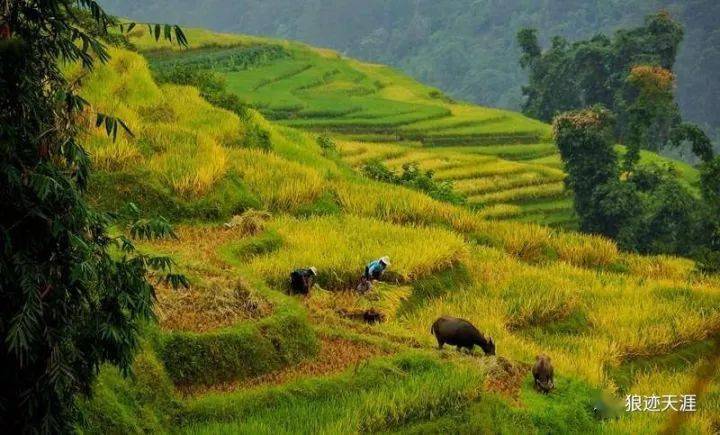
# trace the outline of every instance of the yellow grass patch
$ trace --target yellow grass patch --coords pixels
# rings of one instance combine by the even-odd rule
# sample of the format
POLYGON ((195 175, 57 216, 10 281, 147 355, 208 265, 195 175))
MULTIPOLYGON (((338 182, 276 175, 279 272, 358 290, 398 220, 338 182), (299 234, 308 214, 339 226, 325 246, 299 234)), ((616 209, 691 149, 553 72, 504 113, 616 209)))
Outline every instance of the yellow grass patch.
POLYGON ((258 150, 236 149, 231 152, 230 157, 233 167, 247 184, 251 191, 257 194, 269 209, 287 211, 293 210, 304 204, 311 203, 321 195, 326 187, 326 183, 320 173, 310 167, 286 160, 275 154, 258 150))

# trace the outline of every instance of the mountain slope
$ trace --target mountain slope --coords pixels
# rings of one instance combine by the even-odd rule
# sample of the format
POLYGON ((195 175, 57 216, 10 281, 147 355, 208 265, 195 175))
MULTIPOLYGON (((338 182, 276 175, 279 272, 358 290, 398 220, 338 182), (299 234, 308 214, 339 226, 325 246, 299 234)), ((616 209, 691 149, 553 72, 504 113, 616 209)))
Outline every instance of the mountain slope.
POLYGON ((685 39, 681 47, 676 69, 679 77, 678 98, 684 118, 705 125, 716 137, 720 122, 720 117, 714 107, 720 96, 720 85, 716 77, 720 55, 720 34, 717 23, 720 18, 720 3, 713 0, 597 0, 580 2, 563 0, 539 0, 530 2, 522 0, 475 0, 431 1, 427 0, 365 1, 360 8, 357 2, 346 0, 328 2, 316 1, 265 0, 178 2, 156 1, 151 4, 135 0, 103 0, 109 10, 135 19, 196 25, 221 30, 297 39, 316 45, 328 46, 354 57, 396 66, 419 80, 441 88, 452 96, 495 107, 520 108, 521 87, 527 80, 518 63, 520 53, 514 37, 521 27, 536 27, 546 47, 551 37, 560 35, 572 40, 589 38, 598 33, 607 33, 641 24, 644 16, 662 9, 670 11, 685 27, 685 39))
MULTIPOLYGON (((128 200, 140 203, 145 214, 168 213, 177 226, 177 240, 139 242, 141 249, 170 255, 191 281, 191 289, 178 291, 158 286, 158 324, 146 325, 144 350, 135 361, 135 377, 125 378, 107 367, 102 370, 92 399, 81 399, 82 432, 270 433, 306 431, 314 433, 488 431, 531 433, 633 433, 661 430, 670 414, 636 413, 605 421, 597 420, 590 411, 601 389, 612 394, 687 394, 720 326, 720 283, 717 278, 696 275, 691 261, 667 257, 643 257, 622 253, 609 240, 522 223, 488 221, 481 212, 433 200, 420 192, 360 177, 347 162, 358 145, 372 152, 392 152, 391 145, 346 141, 345 160, 320 149, 315 134, 283 125, 287 120, 268 121, 253 110, 246 119, 203 102, 195 88, 154 83, 147 61, 137 53, 113 49, 111 61, 83 80, 82 95, 98 108, 123 117, 136 135, 113 142, 89 122, 84 139, 96 167, 91 193, 98 206, 113 209, 128 200), (465 317, 496 340, 498 356, 466 355, 452 349, 438 350, 428 327, 441 313, 465 317), (545 397, 534 392, 528 366, 539 351, 550 354, 556 367, 557 391, 545 397), (381 255, 391 255, 393 264, 384 280, 365 296, 353 291, 364 263, 381 255), (313 264, 318 268, 317 287, 305 298, 285 295, 289 270, 313 264), (272 149, 265 151, 244 147, 244 139, 255 127, 268 131, 272 149), (382 321, 370 325, 361 319, 369 308, 380 314, 382 321)), ((688 432, 708 433, 717 427, 719 385, 715 379, 687 423, 688 432)), ((205 43, 237 43, 248 38, 191 32, 205 43)), ((483 159, 468 151, 482 147, 452 147, 458 158, 483 159)), ((439 146, 418 149, 423 162, 431 162, 439 146)), ((69 76, 81 74, 77 67, 67 67, 69 76)))
MULTIPOLYGON (((179 52, 159 47, 139 29, 131 40, 145 50, 153 70, 161 75, 186 68, 209 70, 225 79, 228 90, 278 124, 315 132, 330 132, 337 138, 345 161, 357 169, 378 159, 399 172, 405 164, 417 164, 421 170, 433 170, 437 179, 452 182, 471 207, 482 210, 485 215, 505 219, 509 218, 573 228, 575 220, 569 193, 563 187, 563 175, 558 151, 551 141, 550 126, 513 112, 477 106, 452 100, 436 89, 425 86, 391 68, 346 58, 335 52, 279 40, 225 35, 208 47, 213 35, 199 30, 191 30, 196 46, 189 52, 179 52)), ((673 163, 692 178, 695 170, 682 163, 673 163)), ((658 158, 645 153, 645 159, 658 158)))

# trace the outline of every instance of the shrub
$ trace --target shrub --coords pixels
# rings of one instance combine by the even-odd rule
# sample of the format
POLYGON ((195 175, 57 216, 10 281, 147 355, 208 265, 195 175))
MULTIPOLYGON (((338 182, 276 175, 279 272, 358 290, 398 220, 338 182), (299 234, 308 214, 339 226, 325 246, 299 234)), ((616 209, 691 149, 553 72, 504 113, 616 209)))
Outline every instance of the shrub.
POLYGON ((399 175, 378 160, 373 160, 362 166, 362 172, 368 177, 379 181, 403 185, 426 193, 434 199, 455 204, 460 204, 464 203, 464 198, 461 194, 454 192, 454 187, 451 181, 438 181, 434 179, 434 172, 431 170, 421 171, 416 163, 407 163, 403 165, 403 172, 399 175))
POLYGON ((386 166, 379 160, 371 160, 371 161, 363 165, 362 170, 363 174, 368 177, 375 180, 390 183, 397 183, 398 180, 396 174, 386 166))
POLYGON ((209 70, 199 68, 195 66, 179 65, 174 65, 173 67, 161 69, 154 73, 155 79, 158 83, 170 83, 196 87, 200 91, 200 95, 210 103, 218 107, 234 112, 244 119, 247 117, 247 105, 242 102, 237 95, 227 92, 226 87, 226 83, 224 77, 209 70))
POLYGON ((246 148, 257 149, 265 151, 270 151, 273 147, 271 139, 270 132, 256 124, 252 124, 247 131, 242 144, 246 148))
POLYGON ((323 151, 326 154, 337 150, 337 147, 333 139, 329 135, 325 134, 321 134, 321 135, 317 137, 317 143, 323 151))

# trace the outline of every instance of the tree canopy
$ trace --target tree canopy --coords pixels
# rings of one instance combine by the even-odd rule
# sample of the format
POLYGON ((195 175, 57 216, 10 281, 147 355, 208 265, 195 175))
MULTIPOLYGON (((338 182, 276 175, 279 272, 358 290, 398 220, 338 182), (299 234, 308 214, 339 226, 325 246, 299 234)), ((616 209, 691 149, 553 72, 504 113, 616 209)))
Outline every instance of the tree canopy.
POLYGON ((695 257, 700 268, 707 271, 717 271, 720 265, 719 199, 720 157, 715 157, 709 146, 709 139, 696 126, 684 124, 673 132, 673 142, 687 140, 702 162, 700 167, 702 197, 698 197, 680 182, 672 167, 638 164, 636 158, 626 159, 622 168, 614 148, 613 115, 607 109, 597 106, 590 108, 562 113, 554 119, 554 134, 568 175, 564 183, 574 191, 574 206, 579 218, 581 230, 614 238, 623 249, 644 253, 674 254, 695 257))
POLYGON ((529 71, 529 84, 522 90, 527 98, 522 111, 527 115, 549 122, 558 114, 566 111, 600 104, 609 109, 616 115, 615 134, 620 141, 635 144, 644 149, 658 150, 667 144, 671 129, 680 123, 679 110, 673 95, 675 80, 672 70, 683 34, 682 27, 664 11, 647 17, 644 25, 635 29, 618 31, 612 39, 600 34, 590 39, 571 43, 560 37, 553 38, 551 47, 543 52, 537 41, 536 32, 530 29, 521 30, 518 34, 518 41, 523 51, 519 63, 529 71))

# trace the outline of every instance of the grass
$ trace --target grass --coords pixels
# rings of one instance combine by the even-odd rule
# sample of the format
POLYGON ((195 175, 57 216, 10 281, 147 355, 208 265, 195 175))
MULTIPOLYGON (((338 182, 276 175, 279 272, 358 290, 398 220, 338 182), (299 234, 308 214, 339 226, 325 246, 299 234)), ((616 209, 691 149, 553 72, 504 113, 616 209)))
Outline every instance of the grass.
MULTIPOLYGON (((153 62, 185 60, 219 62, 228 80, 261 103, 245 119, 208 105, 193 88, 154 84, 147 62, 138 54, 114 49, 113 60, 85 79, 81 93, 98 109, 124 118, 135 134, 110 141, 89 122, 83 136, 96 169, 89 193, 98 208, 112 209, 129 199, 142 205, 146 213, 168 215, 177 225, 179 239, 138 243, 140 250, 170 255, 193 284, 188 291, 158 287, 158 325, 148 325, 142 352, 136 360, 136 378, 125 378, 109 367, 102 368, 93 398, 79 402, 84 432, 289 433, 353 433, 362 432, 641 433, 662 428, 669 415, 624 414, 616 420, 596 421, 590 412, 596 393, 685 393, 708 352, 703 344, 720 330, 720 280, 695 273, 692 261, 665 256, 645 257, 622 252, 608 239, 547 227, 536 222, 572 223, 572 201, 562 187, 563 173, 552 144, 545 143, 537 123, 514 114, 452 102, 389 68, 361 63, 299 44, 248 37, 218 36, 192 29, 198 51, 152 53, 153 62), (439 202, 418 191, 365 179, 356 170, 371 159, 381 159, 394 170, 410 162, 448 181, 478 204, 470 208, 439 202), (438 350, 428 327, 439 315, 463 316, 496 340, 499 359, 438 350), (527 365, 541 352, 550 354, 556 369, 557 390, 546 397, 533 392, 527 365), (385 280, 364 296, 351 292, 366 262, 385 254, 393 261, 385 280), (318 286, 305 298, 284 295, 290 270, 312 264, 319 269, 318 286), (363 344, 346 346, 345 365, 325 362, 322 347, 329 337, 363 344), (243 148, 243 136, 251 127, 268 131, 272 147, 265 151, 243 148), (316 143, 317 129, 325 121, 338 146, 338 152, 323 151, 316 143), (385 322, 369 325, 348 314, 372 309, 384 314, 385 322), (483 142, 502 133, 508 142, 483 142), (358 141, 339 134, 351 127, 358 141), (394 143, 370 141, 393 136, 394 143), (269 44, 281 49, 254 50, 269 44)), ((719 383, 715 380, 685 430, 706 433, 717 427, 719 383)), ((692 184, 693 170, 680 168, 687 182, 692 184)), ((69 76, 78 76, 78 68, 67 66, 69 76)))
POLYGON ((483 375, 482 371, 468 367, 454 367, 422 354, 408 354, 386 360, 374 361, 354 372, 349 372, 334 378, 306 380, 279 387, 240 392, 230 395, 209 395, 189 403, 185 418, 188 423, 184 428, 183 433, 351 433, 386 430, 407 422, 462 408, 466 402, 479 396, 483 375))
MULTIPOLYGON (((131 52, 111 49, 112 60, 107 65, 100 65, 92 75, 83 81, 82 96, 92 102, 97 111, 111 114, 123 118, 135 136, 124 135, 122 131, 117 141, 108 138, 104 131, 89 126, 83 139, 96 167, 104 171, 113 172, 141 167, 150 171, 151 178, 165 185, 177 196, 187 199, 199 199, 215 187, 228 173, 228 145, 243 135, 243 125, 235 114, 213 107, 202 99, 194 88, 169 85, 157 86, 152 79, 145 60, 140 56, 131 52)), ((78 66, 68 66, 68 76, 78 76, 83 73, 78 66)), ((88 115, 88 124, 92 121, 88 115)))

